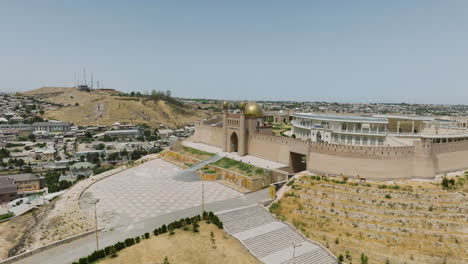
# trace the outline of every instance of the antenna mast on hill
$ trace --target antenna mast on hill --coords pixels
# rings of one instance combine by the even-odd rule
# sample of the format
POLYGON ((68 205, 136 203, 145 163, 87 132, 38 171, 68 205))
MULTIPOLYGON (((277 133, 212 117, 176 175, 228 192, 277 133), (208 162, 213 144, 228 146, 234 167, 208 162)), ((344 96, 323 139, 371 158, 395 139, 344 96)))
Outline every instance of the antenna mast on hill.
POLYGON ((91 72, 91 82, 90 86, 92 89, 94 84, 93 79, 93 75, 91 72))
POLYGON ((86 74, 86 68, 83 69, 84 77, 84 85, 87 85, 86 74))

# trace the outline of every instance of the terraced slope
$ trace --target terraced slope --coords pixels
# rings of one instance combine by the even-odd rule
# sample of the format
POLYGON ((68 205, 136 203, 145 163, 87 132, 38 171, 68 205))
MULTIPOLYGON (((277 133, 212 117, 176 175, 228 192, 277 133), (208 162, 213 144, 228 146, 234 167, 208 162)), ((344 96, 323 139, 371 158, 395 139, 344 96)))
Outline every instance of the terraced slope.
POLYGON ((394 185, 361 184, 346 182, 318 180, 318 177, 303 176, 294 182, 290 191, 280 200, 279 205, 273 205, 272 211, 298 228, 308 237, 325 245, 337 256, 342 254, 346 262, 360 263, 361 252, 369 257, 369 263, 414 264, 441 264, 468 263, 468 195, 465 191, 446 191, 435 185, 418 183, 412 186, 394 185))

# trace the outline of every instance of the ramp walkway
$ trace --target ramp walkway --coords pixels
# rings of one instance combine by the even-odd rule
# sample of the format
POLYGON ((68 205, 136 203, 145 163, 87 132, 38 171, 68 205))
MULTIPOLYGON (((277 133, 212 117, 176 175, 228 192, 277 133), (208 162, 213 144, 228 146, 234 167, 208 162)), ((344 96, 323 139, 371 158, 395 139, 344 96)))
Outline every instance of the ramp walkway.
POLYGON ((214 156, 198 163, 197 163, 191 167, 178 173, 175 177, 176 180, 189 182, 194 181, 199 181, 200 179, 198 175, 196 173, 197 170, 211 163, 215 162, 219 160, 224 157, 217 155, 214 156))
POLYGON ((213 163, 219 160, 224 157, 217 155, 214 156, 208 159, 202 161, 198 163, 187 169, 187 170, 196 171, 201 168, 211 163, 213 163))
POLYGON ((261 261, 266 264, 338 264, 336 258, 327 250, 318 244, 314 243, 306 238, 291 226, 279 221, 260 205, 253 205, 215 213, 221 220, 227 232, 231 234, 235 237, 256 257, 261 261))

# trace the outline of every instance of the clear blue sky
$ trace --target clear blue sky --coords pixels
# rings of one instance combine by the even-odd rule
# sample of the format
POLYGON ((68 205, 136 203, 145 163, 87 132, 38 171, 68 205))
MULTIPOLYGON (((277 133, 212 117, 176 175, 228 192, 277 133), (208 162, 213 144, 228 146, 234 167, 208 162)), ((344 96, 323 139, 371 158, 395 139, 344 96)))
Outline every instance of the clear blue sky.
POLYGON ((16 0, 0 2, 0 91, 30 90, 42 86, 73 85, 74 73, 81 75, 84 66, 107 87, 125 91, 172 90, 174 95, 185 97, 266 100, 315 100, 350 102, 392 102, 465 104, 468 96, 468 0, 358 1, 277 1, 273 0, 197 1, 122 1, 112 0, 86 1, 56 0, 24 1, 16 0))

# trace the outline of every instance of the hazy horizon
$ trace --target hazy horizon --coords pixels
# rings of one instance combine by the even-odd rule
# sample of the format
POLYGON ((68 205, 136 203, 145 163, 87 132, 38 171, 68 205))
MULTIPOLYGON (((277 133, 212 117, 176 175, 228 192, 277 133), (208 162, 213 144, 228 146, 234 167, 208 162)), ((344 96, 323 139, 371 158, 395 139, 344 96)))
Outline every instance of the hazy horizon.
POLYGON ((394 1, 390 2, 360 1, 347 2, 329 1, 318 3, 307 1, 238 1, 232 2, 206 1, 98 1, 52 1, 0 3, 0 31, 2 38, 0 53, 2 59, 0 92, 26 91, 45 86, 74 86, 74 78, 82 79, 83 68, 104 86, 126 92, 134 91, 171 90, 174 96, 189 98, 204 98, 238 100, 315 101, 354 103, 378 103, 463 104, 468 92, 466 81, 468 66, 468 38, 466 34, 468 1, 394 1))

